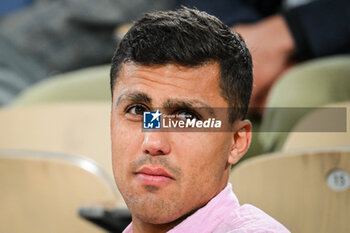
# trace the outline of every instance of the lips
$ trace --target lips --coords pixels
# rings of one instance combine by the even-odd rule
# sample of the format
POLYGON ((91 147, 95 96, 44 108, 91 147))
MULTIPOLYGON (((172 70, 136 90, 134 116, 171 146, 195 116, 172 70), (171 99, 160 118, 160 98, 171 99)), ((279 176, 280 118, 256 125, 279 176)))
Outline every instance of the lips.
POLYGON ((168 184, 176 179, 167 171, 167 170, 162 167, 161 167, 142 166, 144 167, 142 167, 136 171, 136 176, 139 181, 143 184, 145 185, 160 186, 168 184))

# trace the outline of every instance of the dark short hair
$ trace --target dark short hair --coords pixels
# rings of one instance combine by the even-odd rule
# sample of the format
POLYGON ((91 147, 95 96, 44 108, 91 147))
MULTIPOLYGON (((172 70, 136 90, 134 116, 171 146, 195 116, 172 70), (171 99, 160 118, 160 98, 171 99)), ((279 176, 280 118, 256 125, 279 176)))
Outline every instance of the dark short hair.
POLYGON ((138 20, 133 25, 121 41, 113 57, 110 75, 110 83, 112 92, 122 64, 128 62, 134 62, 139 65, 151 66, 154 65, 177 64, 188 67, 194 67, 202 65, 207 62, 217 62, 220 66, 220 89, 222 97, 227 101, 230 108, 229 117, 231 123, 237 119, 244 119, 247 113, 252 89, 252 61, 250 53, 240 35, 231 31, 229 27, 224 24, 217 18, 204 12, 183 7, 174 11, 164 11, 148 13, 138 20))

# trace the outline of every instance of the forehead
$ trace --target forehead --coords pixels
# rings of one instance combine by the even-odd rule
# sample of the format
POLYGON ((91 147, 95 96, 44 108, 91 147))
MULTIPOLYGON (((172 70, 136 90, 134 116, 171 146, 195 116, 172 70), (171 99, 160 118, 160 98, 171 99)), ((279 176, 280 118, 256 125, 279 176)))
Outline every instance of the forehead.
POLYGON ((186 67, 175 64, 171 64, 152 66, 148 66, 138 65, 134 63, 124 63, 116 80, 113 95, 113 100, 120 98, 120 96, 126 93, 140 92, 144 93, 151 98, 161 104, 162 101, 166 101, 170 98, 197 100, 204 102, 213 107, 223 107, 227 106, 225 101, 221 95, 220 86, 219 87, 220 69, 219 64, 215 62, 210 62, 197 67, 186 67))

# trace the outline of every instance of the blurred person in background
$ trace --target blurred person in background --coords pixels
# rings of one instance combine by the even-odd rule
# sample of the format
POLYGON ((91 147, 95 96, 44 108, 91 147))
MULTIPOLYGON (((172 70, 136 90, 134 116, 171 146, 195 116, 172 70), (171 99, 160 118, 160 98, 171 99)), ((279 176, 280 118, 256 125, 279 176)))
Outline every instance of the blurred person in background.
POLYGON ((277 150, 281 148, 288 132, 302 115, 298 113, 275 108, 298 107, 316 107, 335 102, 350 100, 350 1, 346 0, 221 0, 214 1, 206 0, 197 1, 193 0, 179 0, 179 4, 200 9, 218 17, 235 31, 241 34, 252 54, 253 60, 254 84, 251 105, 251 114, 262 120, 260 128, 260 132, 274 132, 259 134, 260 140, 253 140, 253 147, 251 153, 255 154, 277 150))
POLYGON ((0 6, 4 13, 0 19, 0 106, 8 104, 22 91, 31 85, 43 79, 53 75, 86 67, 109 63, 112 56, 112 52, 120 39, 114 36, 115 28, 123 24, 131 22, 146 11, 170 9, 174 7, 175 1, 171 0, 101 0, 97 1, 89 0, 61 0, 57 1, 47 0, 22 1, 4 1, 0 6))

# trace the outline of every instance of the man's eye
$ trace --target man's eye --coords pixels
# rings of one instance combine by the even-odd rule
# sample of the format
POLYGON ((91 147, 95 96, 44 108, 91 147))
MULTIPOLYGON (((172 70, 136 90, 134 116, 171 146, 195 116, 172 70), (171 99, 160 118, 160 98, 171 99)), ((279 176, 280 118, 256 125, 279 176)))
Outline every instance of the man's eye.
POLYGON ((143 112, 148 110, 147 109, 145 106, 141 105, 135 105, 130 107, 129 107, 126 112, 134 115, 143 115, 143 112))
POLYGON ((191 111, 180 111, 182 112, 178 112, 176 115, 176 119, 177 118, 180 120, 186 121, 188 119, 193 120, 191 119, 195 119, 199 120, 201 118, 198 116, 199 115, 191 111))

